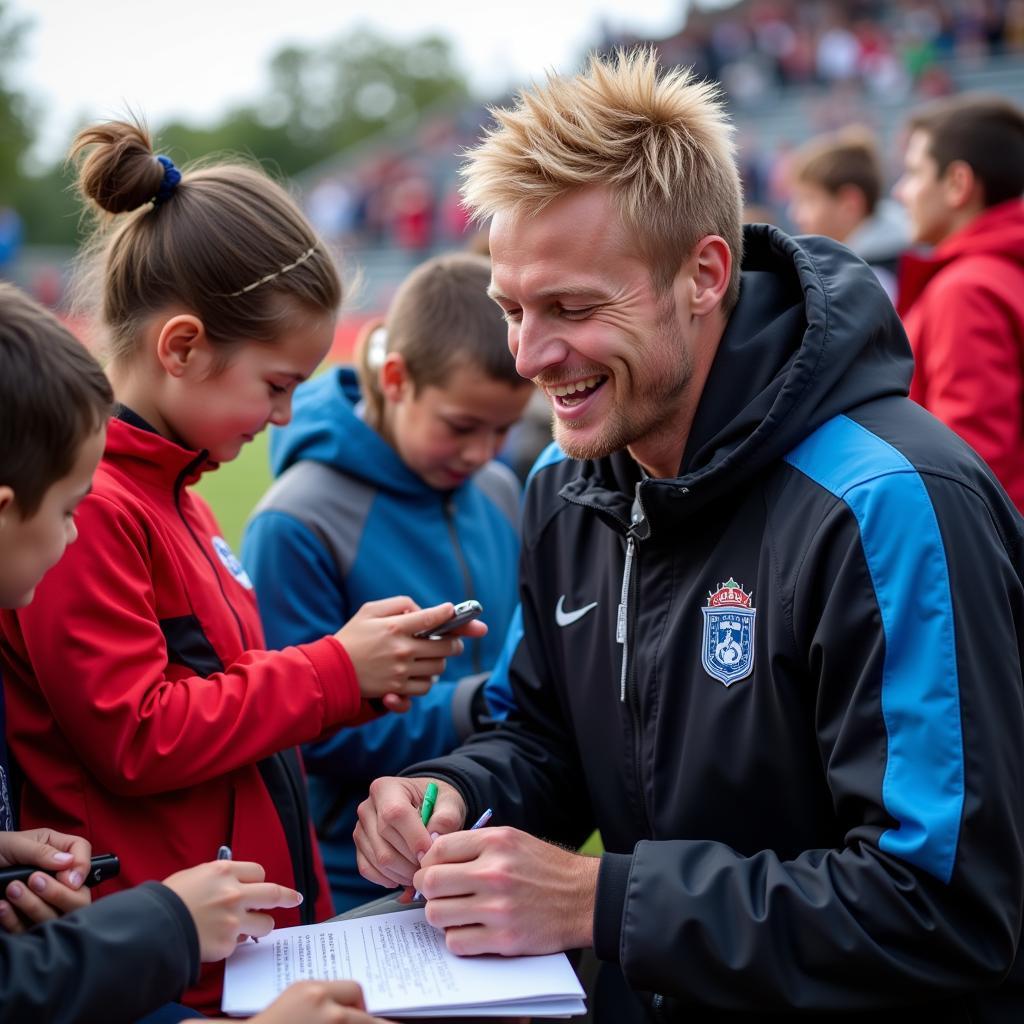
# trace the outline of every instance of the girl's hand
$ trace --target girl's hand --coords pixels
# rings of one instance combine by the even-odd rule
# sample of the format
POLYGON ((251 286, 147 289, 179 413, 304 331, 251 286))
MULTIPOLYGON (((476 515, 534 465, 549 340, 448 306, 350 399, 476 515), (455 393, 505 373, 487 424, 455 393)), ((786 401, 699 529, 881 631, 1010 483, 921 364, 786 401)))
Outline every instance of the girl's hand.
POLYGON ((304 1024, 389 1024, 380 1018, 372 1017, 364 1012, 364 1002, 360 986, 354 981, 299 981, 288 987, 265 1011, 250 1019, 250 1024, 293 1024, 300 1021, 304 1024))
POLYGON ((163 881, 184 902, 194 921, 199 940, 200 958, 203 962, 215 962, 228 956, 244 936, 262 937, 270 933, 274 926, 274 919, 263 911, 281 907, 296 907, 302 902, 302 896, 293 889, 265 881, 264 869, 256 863, 218 860, 179 871, 163 881))
MULTIPOLYGON (((405 698, 427 692, 433 681, 444 672, 446 658, 462 653, 464 643, 457 635, 436 639, 416 639, 414 633, 435 629, 453 615, 453 604, 447 603, 421 610, 409 597, 394 597, 366 603, 335 636, 344 645, 357 673, 362 694, 367 698, 387 697, 386 704, 393 710, 404 710, 405 698)), ((483 636, 487 626, 474 620, 459 631, 467 636, 483 636)))
POLYGON ((90 866, 91 846, 85 839, 42 828, 17 832, 0 832, 0 866, 33 865, 56 873, 56 878, 41 871, 31 874, 27 883, 12 882, 0 899, 0 928, 11 933, 18 933, 33 925, 86 906, 91 902, 91 892, 82 885, 90 866))

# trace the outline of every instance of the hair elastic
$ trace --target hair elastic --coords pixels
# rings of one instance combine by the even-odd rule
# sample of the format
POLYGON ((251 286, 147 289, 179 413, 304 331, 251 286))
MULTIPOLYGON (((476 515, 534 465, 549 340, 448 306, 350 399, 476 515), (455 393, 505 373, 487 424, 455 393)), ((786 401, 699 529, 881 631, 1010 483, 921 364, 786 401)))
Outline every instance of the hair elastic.
POLYGON ((168 156, 159 155, 155 158, 164 168, 163 178, 160 187, 152 201, 156 208, 171 197, 181 180, 181 174, 168 156))
POLYGON ((237 297, 249 292, 281 275, 286 274, 306 261, 313 255, 317 248, 317 244, 315 243, 294 261, 234 292, 227 293, 226 297, 237 297))

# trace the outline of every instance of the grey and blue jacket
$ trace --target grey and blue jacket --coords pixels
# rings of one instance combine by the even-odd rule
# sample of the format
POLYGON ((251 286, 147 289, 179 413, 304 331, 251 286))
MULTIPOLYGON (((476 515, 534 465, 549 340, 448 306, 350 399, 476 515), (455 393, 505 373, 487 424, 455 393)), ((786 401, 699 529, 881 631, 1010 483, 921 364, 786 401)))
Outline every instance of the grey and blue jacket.
POLYGON ((358 875, 351 836, 356 822, 355 809, 375 777, 394 774, 415 760, 447 752, 472 731, 481 679, 494 666, 516 603, 516 569, 518 557, 519 483, 507 467, 491 462, 455 491, 437 491, 408 468, 391 446, 356 414, 360 396, 355 372, 345 367, 324 374, 296 389, 292 423, 271 433, 271 464, 277 480, 254 511, 243 540, 242 560, 254 582, 268 646, 274 650, 336 632, 365 602, 404 593, 423 606, 472 598, 483 604, 489 635, 466 643, 465 654, 448 660, 445 676, 405 714, 387 716, 305 747, 311 808, 338 912, 379 895, 379 888, 358 875))
POLYGON ((407 770, 453 782, 467 799, 469 819, 491 806, 493 820, 571 845, 599 827, 604 843, 594 918, 594 948, 605 965, 594 1006, 597 1020, 760 1020, 768 1013, 842 1014, 846 1020, 903 1021, 915 1006, 931 1021, 1024 1021, 1020 944, 1024 899, 1024 525, 990 471, 967 445, 906 396, 912 369, 909 346, 891 305, 868 268, 839 245, 759 226, 746 229, 742 287, 701 398, 676 478, 646 479, 626 451, 580 463, 550 450, 535 470, 524 501, 521 609, 503 661, 514 700, 501 724, 446 757, 407 770))

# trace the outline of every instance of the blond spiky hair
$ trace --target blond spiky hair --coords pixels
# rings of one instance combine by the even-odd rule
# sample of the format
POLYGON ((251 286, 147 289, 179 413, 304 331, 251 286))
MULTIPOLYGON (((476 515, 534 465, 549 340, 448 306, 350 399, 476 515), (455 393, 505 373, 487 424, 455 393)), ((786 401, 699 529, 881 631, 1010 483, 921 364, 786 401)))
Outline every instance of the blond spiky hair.
POLYGON ((610 60, 592 55, 584 72, 570 77, 549 73, 546 83, 522 90, 513 109, 491 108, 496 125, 488 129, 481 144, 469 152, 462 171, 464 199, 475 217, 482 220, 500 211, 531 215, 571 190, 590 185, 606 185, 616 197, 623 223, 632 233, 659 287, 666 288, 699 239, 713 233, 725 239, 733 254, 732 279, 722 304, 728 311, 738 298, 742 244, 741 193, 731 126, 717 84, 695 81, 690 69, 677 67, 661 75, 653 48, 637 48, 631 51, 618 50, 610 60))

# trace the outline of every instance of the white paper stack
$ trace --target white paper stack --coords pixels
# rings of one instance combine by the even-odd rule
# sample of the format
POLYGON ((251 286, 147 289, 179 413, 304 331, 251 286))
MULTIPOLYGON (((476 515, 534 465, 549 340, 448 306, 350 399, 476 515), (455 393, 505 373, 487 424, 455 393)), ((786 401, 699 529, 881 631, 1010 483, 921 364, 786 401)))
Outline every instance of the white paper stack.
POLYGON ((585 1013, 584 993, 564 953, 540 956, 508 957, 491 956, 459 957, 447 951, 443 933, 428 924, 422 909, 371 917, 276 930, 260 942, 241 945, 226 963, 222 1008, 228 1015, 247 1016, 263 1011, 291 982, 307 979, 327 980, 352 979, 361 983, 369 1013, 413 1017, 505 1016, 566 1017, 585 1013))

